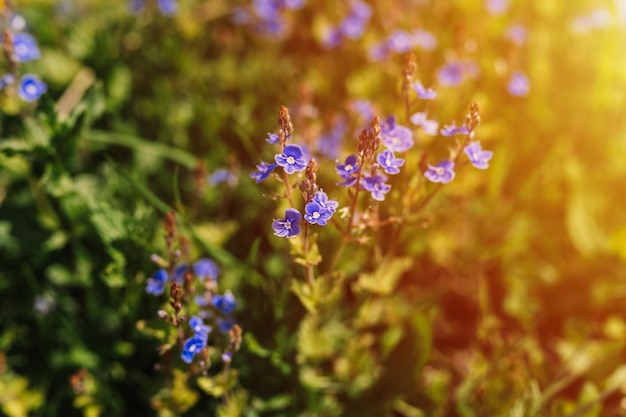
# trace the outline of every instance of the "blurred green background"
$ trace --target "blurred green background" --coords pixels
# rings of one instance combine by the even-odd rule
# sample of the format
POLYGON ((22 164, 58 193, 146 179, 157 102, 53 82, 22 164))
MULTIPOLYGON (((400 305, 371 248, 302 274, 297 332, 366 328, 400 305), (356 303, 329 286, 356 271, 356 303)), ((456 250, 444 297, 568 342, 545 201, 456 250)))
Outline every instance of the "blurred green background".
MULTIPOLYGON (((134 15, 126 2, 17 0, 14 5, 38 41, 42 59, 24 64, 23 70, 41 75, 49 91, 32 106, 0 91, 0 410, 8 416, 184 415, 311 416, 626 416, 626 212, 620 202, 626 193, 626 5, 624 1, 509 0, 501 13, 489 9, 498 1, 369 0, 372 13, 363 36, 325 48, 324 35, 350 11, 349 1, 309 0, 301 9, 279 11, 286 29, 279 37, 260 32, 254 24, 239 24, 234 17, 241 6, 253 14, 260 1, 180 0, 177 14, 164 17, 154 6, 134 15), (439 93, 426 109, 441 125, 462 120, 472 102, 480 103, 482 120, 475 137, 495 155, 487 172, 462 168, 411 224, 379 230, 372 244, 350 246, 324 291, 325 300, 312 314, 290 288, 290 279, 301 280, 301 268, 291 262, 286 242, 272 235, 271 221, 285 213, 283 204, 267 197, 280 189, 270 181, 257 185, 248 177, 260 160, 271 161, 273 155, 264 138, 275 129, 279 105, 289 107, 299 141, 318 157, 320 185, 344 206, 348 194, 336 185, 335 160, 355 152, 357 132, 366 123, 356 110, 357 100, 368 100, 381 119, 393 114, 406 126, 400 85, 405 54, 392 51, 378 63, 370 60, 370 49, 397 30, 428 30, 438 41, 433 49, 413 47, 418 63, 417 77, 439 93), (194 255, 214 258, 223 271, 219 286, 232 290, 238 301, 236 318, 247 336, 233 363, 247 397, 243 411, 221 408, 222 400, 203 394, 172 411, 158 405, 154 397, 164 385, 162 374, 156 370, 158 340, 138 328, 137 322, 157 322, 156 311, 166 302, 145 293, 146 282, 155 269, 149 255, 165 253, 162 219, 169 210, 176 211, 194 243, 194 255), (457 61, 474 65, 457 88, 441 86, 436 73, 444 64, 457 61), (346 124, 336 157, 319 152, 319 138, 331 131, 342 117, 346 124), (513 72, 521 71, 529 78, 529 94, 514 97, 506 88, 513 72), (506 35, 512 24, 524 26, 528 37, 519 45, 506 35), (206 178, 226 168, 234 179, 216 184, 206 178), (396 252, 381 265, 376 255, 393 247, 396 252)), ((421 175, 419 153, 427 150, 430 164, 445 157, 452 142, 416 131, 417 143, 383 211, 393 214, 401 211, 400 181, 421 175)), ((323 271, 339 245, 336 231, 319 230, 323 271)), ((191 382, 190 391, 203 391, 191 382)))

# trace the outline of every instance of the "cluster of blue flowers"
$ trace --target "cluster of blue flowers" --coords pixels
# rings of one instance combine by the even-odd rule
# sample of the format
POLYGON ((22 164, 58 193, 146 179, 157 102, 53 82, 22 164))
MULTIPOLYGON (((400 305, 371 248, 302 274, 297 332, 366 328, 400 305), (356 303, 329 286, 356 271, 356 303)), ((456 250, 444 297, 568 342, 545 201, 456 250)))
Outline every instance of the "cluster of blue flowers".
MULTIPOLYGON (((25 63, 39 59, 41 55, 36 39, 30 34, 24 31, 26 27, 25 19, 22 16, 7 10, 11 17, 8 20, 8 27, 4 29, 3 45, 11 45, 4 48, 7 60, 13 64, 13 72, 5 74, 0 78, 0 91, 16 84, 18 74, 16 73, 19 65, 25 63)), ((47 90, 47 85, 35 75, 26 73, 20 79, 16 88, 18 96, 25 101, 29 102, 33 102, 39 99, 47 90)))
MULTIPOLYGON (((165 16, 173 16, 178 10, 179 6, 177 0, 156 0, 156 4, 159 12, 165 16)), ((132 13, 137 14, 143 11, 147 8, 147 4, 148 0, 129 0, 129 8, 132 13)))
POLYGON ((371 7, 364 2, 356 0, 350 4, 350 12, 338 26, 328 28, 327 32, 322 42, 325 47, 332 48, 337 47, 345 38, 354 40, 360 38, 364 33, 372 13, 371 7))
POLYGON ((249 9, 238 7, 233 10, 232 15, 232 19, 235 24, 242 25, 251 25, 259 32, 273 36, 280 37, 287 33, 288 26, 282 12, 285 9, 297 10, 304 6, 306 0, 253 0, 249 9))
POLYGON ((405 53, 416 47, 426 51, 433 50, 437 44, 437 39, 429 32, 423 29, 417 29, 411 32, 399 29, 391 33, 385 41, 375 44, 370 49, 369 54, 370 60, 377 62, 384 60, 392 53, 405 53))

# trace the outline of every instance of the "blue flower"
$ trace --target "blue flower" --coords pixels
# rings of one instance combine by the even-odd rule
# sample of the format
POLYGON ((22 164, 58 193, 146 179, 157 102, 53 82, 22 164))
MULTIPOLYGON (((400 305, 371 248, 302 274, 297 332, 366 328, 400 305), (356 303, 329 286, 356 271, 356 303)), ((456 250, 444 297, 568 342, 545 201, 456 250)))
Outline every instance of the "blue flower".
POLYGON ((278 165, 282 166, 287 174, 293 174, 294 172, 301 171, 305 170, 307 164, 302 148, 299 146, 294 144, 285 146, 283 153, 275 155, 275 160, 278 165))
POLYGON ((399 53, 403 53, 407 52, 411 49, 413 45, 413 41, 411 35, 407 32, 403 30, 396 30, 391 34, 386 43, 388 49, 399 53))
POLYGON ((345 160, 344 164, 337 164, 336 169, 337 173, 344 179, 349 179, 353 177, 359 171, 358 160, 355 155, 349 155, 345 160))
POLYGON ((372 198, 378 201, 384 201, 384 195, 390 191, 391 187, 390 185, 385 183, 387 177, 381 174, 377 174, 373 176, 367 176, 363 178, 363 188, 371 193, 372 198))
POLYGON ((437 93, 431 88, 425 88, 422 84, 422 83, 418 81, 418 82, 414 83, 413 86, 414 90, 417 92, 418 98, 426 100, 431 100, 437 97, 437 93))
POLYGON ((159 9, 162 14, 166 16, 170 16, 174 15, 177 11, 178 9, 178 5, 176 0, 157 0, 157 4, 159 9))
POLYGON ((439 82, 442 86, 451 87, 458 86, 463 82, 464 76, 464 69, 463 65, 459 62, 451 62, 441 67, 437 73, 437 77, 439 82))
POLYGON ((250 177, 256 180, 256 183, 259 183, 267 179, 273 171, 276 168, 277 164, 269 164, 265 162, 261 161, 261 163, 257 166, 258 172, 250 173, 250 177))
POLYGON ((317 203, 311 200, 305 207, 305 211, 304 218, 308 223, 313 224, 317 224, 321 226, 326 226, 327 222, 332 216, 333 213, 330 211, 325 209, 317 203))
POLYGON ((464 151, 468 157, 471 162, 473 166, 479 169, 487 169, 489 166, 489 161, 494 156, 492 151, 483 150, 479 142, 474 141, 467 145, 464 149, 464 151))
POLYGON ((300 233, 301 229, 299 225, 302 218, 302 216, 298 210, 292 208, 288 208, 285 213, 285 218, 281 219, 274 220, 272 226, 275 235, 281 237, 285 237, 290 238, 296 236, 300 233))
POLYGON ((13 36, 13 48, 15 57, 17 61, 22 63, 25 62, 35 60, 40 58, 40 51, 37 45, 35 38, 31 35, 27 33, 14 33, 13 36))
POLYGON ((233 295, 230 291, 226 291, 223 295, 214 295, 212 298, 212 305, 226 315, 230 315, 234 311, 236 304, 235 299, 233 295))
POLYGON ((528 95, 529 89, 529 81, 527 77, 521 72, 517 70, 512 76, 509 81, 507 88, 508 91, 511 95, 520 97, 528 95))
POLYGON ((0 90, 4 89, 6 86, 14 84, 15 80, 15 77, 11 74, 6 74, 1 77, 0 78, 0 90))
POLYGON ((266 142, 270 144, 276 144, 278 143, 280 139, 278 135, 274 133, 268 133, 267 136, 266 142))
POLYGON ((186 340, 184 344, 183 349, 181 353, 181 357, 184 362, 190 364, 193 360, 194 356, 202 350, 206 345, 206 340, 195 336, 186 340))
POLYGON ((327 156, 332 159, 336 158, 341 144, 342 139, 345 134, 347 126, 345 118, 340 118, 336 123, 332 129, 330 133, 320 136, 317 143, 318 145, 318 152, 327 156))
POLYGON ((426 31, 422 29, 418 29, 412 32, 412 43, 427 51, 431 51, 435 48, 437 44, 437 40, 431 33, 426 31))
POLYGON ((157 296, 162 295, 164 291, 166 282, 167 282, 169 276, 167 271, 164 269, 159 269, 154 275, 154 276, 147 281, 146 293, 151 294, 157 296))
POLYGON ((414 124, 423 128, 424 133, 428 135, 433 136, 437 135, 439 124, 436 120, 428 120, 426 112, 417 112, 410 117, 410 121, 414 124))
POLYGON ((37 77, 31 74, 26 74, 21 78, 20 83, 18 90, 18 94, 23 100, 31 102, 36 101, 42 94, 46 92, 47 88, 46 84, 38 79, 37 77))
POLYGON ((195 303, 200 307, 204 307, 208 305, 209 303, 209 302, 206 295, 199 295, 195 297, 195 303))
POLYGON ((373 106, 369 101, 362 99, 358 99, 353 102, 353 108, 361 117, 363 119, 369 122, 375 115, 373 106))
POLYGON ((455 164, 451 161, 446 159, 441 161, 435 166, 428 164, 428 168, 424 175, 429 180, 436 183, 448 183, 454 179, 455 175, 454 168, 455 164))
POLYGON ((202 339, 206 342, 208 338, 208 335, 211 331, 211 327, 204 324, 202 319, 195 315, 190 318, 189 323, 190 328, 194 331, 194 337, 202 339))
POLYGON ((395 121, 388 120, 388 122, 381 125, 381 139, 383 144, 389 149, 395 152, 404 152, 410 149, 414 145, 413 136, 413 132, 409 128, 399 125, 395 125, 395 121))
POLYGON ((219 273, 219 269, 215 262, 211 260, 206 258, 199 259, 193 266, 194 273, 197 277, 203 280, 207 277, 215 281, 219 273))
POLYGON ((445 126, 441 129, 441 133, 442 135, 447 137, 449 136, 453 136, 459 134, 468 135, 469 131, 465 125, 461 125, 460 127, 457 127, 454 121, 451 125, 447 125, 445 126))
POLYGON ((215 170, 211 175, 207 176, 207 183, 212 186, 215 186, 225 181, 229 186, 233 187, 237 185, 239 179, 237 172, 233 171, 223 168, 215 170))
POLYGON ((312 201, 318 204, 325 210, 329 211, 331 214, 336 212, 338 206, 338 202, 334 200, 329 200, 325 192, 321 191, 318 191, 313 198, 312 201))
POLYGON ((185 275, 187 273, 188 269, 188 265, 186 264, 180 264, 174 271, 174 282, 175 282, 181 285, 183 284, 185 275))
POLYGON ((405 161, 400 158, 396 158, 393 152, 389 150, 385 150, 377 155, 377 162, 383 169, 386 173, 392 175, 400 173, 399 167, 403 166, 405 161))
POLYGON ((368 55, 370 60, 374 62, 379 62, 384 60, 388 56, 389 52, 388 48, 386 43, 379 43, 372 46, 369 50, 368 55))
POLYGON ((226 334, 231 330, 235 323, 233 319, 229 318, 218 318, 217 321, 220 332, 226 334))

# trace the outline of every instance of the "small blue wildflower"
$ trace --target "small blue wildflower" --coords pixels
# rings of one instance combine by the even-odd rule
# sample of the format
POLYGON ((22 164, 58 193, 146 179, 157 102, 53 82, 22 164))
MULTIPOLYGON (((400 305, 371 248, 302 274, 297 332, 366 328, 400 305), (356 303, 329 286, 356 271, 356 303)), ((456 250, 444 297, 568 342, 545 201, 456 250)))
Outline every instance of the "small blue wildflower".
POLYGON ((194 337, 202 339, 206 342, 208 338, 208 334, 212 331, 211 326, 204 324, 202 319, 198 316, 195 315, 190 318, 189 323, 190 328, 194 331, 194 337))
POLYGON ((231 330, 235 323, 233 319, 229 318, 219 318, 217 319, 218 327, 221 333, 226 334, 231 330))
POLYGON ((200 307, 204 307, 208 305, 209 303, 209 301, 206 295, 199 295, 194 298, 195 303, 200 307))
POLYGON ((202 280, 206 279, 207 277, 215 281, 219 274, 219 269, 215 262, 207 258, 200 258, 193 266, 194 274, 202 280))
POLYGON ((17 33, 13 35, 13 48, 15 57, 17 61, 21 63, 30 61, 35 60, 40 58, 40 51, 37 45, 35 38, 31 35, 27 33, 17 33))
POLYGON ((400 173, 400 167, 404 165, 404 159, 400 158, 396 158, 393 152, 389 150, 385 150, 377 155, 377 162, 387 174, 394 175, 400 173))
POLYGON ((326 31, 322 39, 322 43, 325 48, 331 49, 335 48, 341 44, 342 38, 342 33, 339 28, 329 27, 326 31))
POLYGON ((433 50, 437 44, 437 40, 434 35, 427 31, 422 29, 417 29, 411 33, 412 39, 412 43, 417 46, 424 50, 429 51, 433 50))
POLYGON ((438 122, 434 120, 428 120, 426 112, 417 112, 410 117, 410 121, 414 124, 421 127, 425 134, 432 136, 437 135, 439 126, 438 122))
POLYGON ((493 156, 493 151, 483 150, 479 142, 475 141, 467 145, 464 149, 464 151, 468 157, 471 162, 473 166, 479 169, 487 169, 489 166, 489 162, 493 156))
POLYGON ((276 168, 277 164, 269 164, 265 162, 261 161, 261 163, 257 166, 258 172, 250 173, 250 177, 256 180, 256 183, 259 183, 267 179, 273 171, 276 168))
POLYGON ((486 0, 486 8, 489 13, 493 15, 500 15, 504 13, 507 9, 508 7, 508 1, 506 0, 486 0))
POLYGON ((381 124, 381 140, 384 146, 395 152, 404 152, 410 149, 414 145, 413 134, 412 130, 406 127, 395 124, 395 120, 388 119, 386 123, 381 124))
POLYGON ((374 109, 372 105, 369 101, 362 99, 358 99, 353 102, 353 107, 354 111, 360 115, 363 119, 369 122, 374 116, 374 109))
POLYGON ((305 158, 303 150, 300 146, 292 144, 285 146, 283 153, 275 155, 275 160, 278 165, 282 166, 287 174, 293 174, 294 172, 306 170, 307 162, 305 158))
POLYGON ((465 125, 462 125, 458 127, 456 125, 454 121, 451 125, 447 125, 445 126, 441 129, 441 133, 442 135, 447 137, 452 136, 454 136, 458 134, 466 135, 470 132, 469 131, 465 125))
POLYGON ((146 289, 146 293, 154 295, 159 296, 163 294, 165 289, 165 285, 168 279, 168 272, 164 269, 160 269, 156 272, 152 278, 148 279, 146 289))
POLYGON ((369 49, 368 54, 369 59, 374 62, 380 62, 387 58, 389 54, 389 50, 386 43, 382 42, 384 43, 379 43, 374 45, 369 49))
POLYGON ((15 77, 11 74, 6 74, 1 77, 0 78, 0 90, 4 89, 6 86, 14 84, 15 80, 15 77))
POLYGON ((363 188, 371 193, 372 198, 378 201, 383 201, 385 197, 384 196, 390 191, 391 187, 389 184, 385 183, 387 177, 381 174, 377 174, 373 176, 367 176, 363 178, 363 188))
POLYGON ((136 14, 138 14, 145 6, 145 0, 129 0, 128 3, 128 7, 131 13, 136 14))
POLYGON ((357 39, 361 37, 365 31, 367 19, 363 19, 357 16, 347 16, 341 23, 338 30, 344 36, 350 39, 357 39))
POLYGON ((445 87, 452 87, 460 85, 463 81, 464 77, 464 68, 461 62, 450 62, 439 69, 437 73, 437 77, 440 84, 445 87))
POLYGON ((215 186, 223 182, 227 183, 228 185, 232 187, 236 186, 239 180, 238 172, 223 168, 221 168, 216 170, 211 174, 207 178, 207 183, 211 186, 215 186))
POLYGON ((296 236, 300 233, 301 229, 299 225, 302 218, 302 216, 298 210, 292 208, 288 208, 285 213, 285 218, 281 219, 274 220, 272 226, 275 235, 279 237, 283 237, 290 238, 296 236))
POLYGON ((173 16, 178 10, 178 4, 176 0, 157 0, 157 5, 161 13, 166 16, 173 16))
POLYGON ((26 27, 26 20, 22 15, 15 13, 13 13, 10 18, 9 22, 9 26, 10 30, 14 33, 22 32, 26 27))
POLYGON ((232 352, 228 351, 226 352, 224 352, 221 356, 222 361, 226 363, 230 363, 232 360, 232 352))
POLYGON ((233 295, 230 291, 226 291, 223 295, 213 295, 212 300, 212 305, 226 315, 230 315, 234 311, 236 304, 235 299, 233 295))
POLYGON ((181 353, 181 357, 184 362, 190 364, 193 360, 194 356, 202 350, 206 345, 206 340, 195 336, 186 340, 184 344, 183 349, 181 353))
POLYGON ((517 70, 511 77, 506 88, 511 95, 519 97, 526 96, 529 91, 529 81, 525 74, 517 70))
POLYGON ((175 268, 174 273, 174 282, 178 283, 179 285, 183 284, 185 277, 186 272, 187 273, 188 269, 188 265, 186 264, 182 264, 175 268))
POLYGON ((332 159, 335 159, 339 153, 341 142, 346 133, 347 125, 345 118, 341 117, 335 124, 332 129, 328 134, 320 136, 317 142, 318 147, 317 151, 322 154, 332 159))
POLYGON ((437 93, 431 88, 425 88, 422 84, 423 83, 419 82, 419 81, 413 84, 413 89, 417 92, 418 98, 426 100, 431 100, 437 97, 437 93))
POLYGON ((21 78, 20 83, 18 90, 18 94, 23 100, 31 102, 36 101, 42 94, 46 92, 47 88, 46 84, 40 80, 35 76, 31 74, 26 74, 21 78))
POLYGON ((337 164, 336 169, 337 173, 345 180, 353 178, 355 174, 359 172, 358 160, 355 155, 349 155, 345 160, 344 164, 337 164))
POLYGON ((453 180, 455 176, 454 167, 455 166, 454 162, 446 159, 441 161, 435 166, 428 164, 428 168, 424 175, 426 178, 432 182, 439 183, 448 183, 453 180))
POLYGON ((407 32, 403 30, 396 30, 391 34, 386 43, 387 49, 400 53, 405 53, 412 49, 413 41, 411 35, 407 32))
POLYGON ((329 200, 325 192, 319 190, 311 200, 319 205, 325 210, 329 211, 331 214, 336 212, 339 205, 337 201, 333 200, 329 200))
POLYGON ((266 142, 270 144, 276 144, 278 143, 280 139, 278 135, 274 133, 268 133, 267 136, 266 142))
POLYGON ((312 201, 305 205, 305 211, 304 218, 308 223, 313 224, 317 224, 321 226, 325 226, 332 215, 332 212, 323 209, 318 203, 312 201))

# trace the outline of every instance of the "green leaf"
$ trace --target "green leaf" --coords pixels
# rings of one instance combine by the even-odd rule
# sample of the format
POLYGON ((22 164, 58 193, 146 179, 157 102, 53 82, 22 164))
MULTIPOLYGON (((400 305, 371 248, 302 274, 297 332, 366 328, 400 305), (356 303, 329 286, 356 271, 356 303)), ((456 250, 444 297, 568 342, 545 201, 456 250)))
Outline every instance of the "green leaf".
POLYGON ((398 280, 404 273, 410 269, 413 264, 412 258, 397 258, 396 259, 386 260, 372 273, 362 273, 355 285, 355 289, 369 292, 381 295, 387 295, 392 293, 396 285, 398 280))

